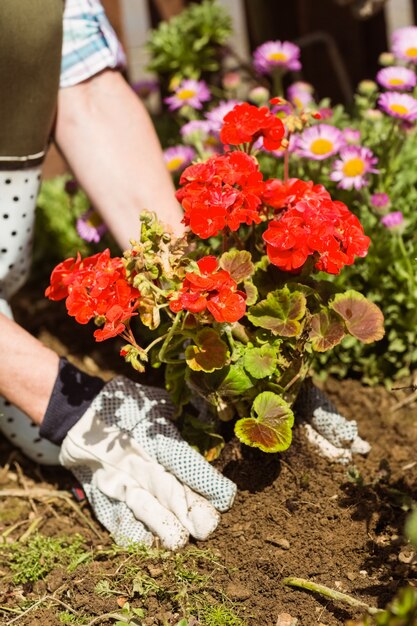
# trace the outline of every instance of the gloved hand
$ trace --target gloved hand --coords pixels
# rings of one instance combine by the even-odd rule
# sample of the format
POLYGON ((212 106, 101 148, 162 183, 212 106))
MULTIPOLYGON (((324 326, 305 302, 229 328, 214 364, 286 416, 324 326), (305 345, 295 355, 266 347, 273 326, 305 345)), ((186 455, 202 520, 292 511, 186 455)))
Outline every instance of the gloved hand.
POLYGON ((304 427, 308 440, 318 451, 320 455, 334 461, 344 464, 351 463, 353 453, 366 454, 370 451, 370 444, 358 435, 357 421, 353 420, 349 421, 339 413, 337 409, 324 392, 317 388, 309 379, 304 381, 294 406, 295 413, 305 422, 304 427))
POLYGON ((213 532, 219 521, 219 511, 225 511, 232 505, 236 491, 236 485, 220 473, 182 439, 170 419, 174 410, 167 393, 161 389, 139 385, 122 376, 107 382, 84 414, 68 432, 63 441, 59 458, 62 465, 70 470, 79 480, 98 519, 113 535, 116 543, 143 542, 151 544, 155 534, 166 548, 176 549, 186 544, 190 535, 198 539, 205 539, 213 532))

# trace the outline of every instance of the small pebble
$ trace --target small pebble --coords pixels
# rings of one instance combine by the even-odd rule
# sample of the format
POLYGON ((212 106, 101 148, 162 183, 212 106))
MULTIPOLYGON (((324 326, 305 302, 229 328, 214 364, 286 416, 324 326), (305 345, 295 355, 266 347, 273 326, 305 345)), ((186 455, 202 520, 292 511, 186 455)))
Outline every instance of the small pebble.
POLYGON ((298 619, 291 616, 291 615, 287 613, 283 613, 278 616, 278 618, 276 624, 276 626, 297 626, 298 622, 298 619))

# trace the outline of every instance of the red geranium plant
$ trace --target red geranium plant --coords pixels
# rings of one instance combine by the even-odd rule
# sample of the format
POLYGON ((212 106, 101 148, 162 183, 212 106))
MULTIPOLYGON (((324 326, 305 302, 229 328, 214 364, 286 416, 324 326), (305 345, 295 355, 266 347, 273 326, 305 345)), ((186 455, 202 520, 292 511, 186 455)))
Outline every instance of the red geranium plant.
POLYGON ((111 258, 108 250, 87 259, 68 259, 54 269, 46 295, 52 300, 66 299, 67 311, 81 324, 93 319, 100 328, 94 332, 97 341, 120 335, 126 342, 120 353, 137 371, 143 371, 146 361, 155 366, 165 365, 165 384, 179 413, 195 394, 204 398, 220 419, 236 418, 235 431, 242 442, 272 453, 289 447, 294 416, 291 407, 315 353, 330 350, 349 334, 365 344, 383 338, 383 317, 379 308, 355 290, 340 293, 324 274, 338 274, 343 267, 366 255, 370 242, 359 221, 342 202, 334 201, 324 187, 311 182, 288 178, 264 180, 255 154, 263 146, 270 151, 283 147, 285 124, 267 108, 241 103, 225 117, 221 135, 226 151, 185 169, 176 195, 184 210, 184 224, 189 228, 182 239, 174 239, 152 213, 142 213, 140 237, 122 257, 111 258), (140 340, 145 325, 154 335, 146 347, 140 340))

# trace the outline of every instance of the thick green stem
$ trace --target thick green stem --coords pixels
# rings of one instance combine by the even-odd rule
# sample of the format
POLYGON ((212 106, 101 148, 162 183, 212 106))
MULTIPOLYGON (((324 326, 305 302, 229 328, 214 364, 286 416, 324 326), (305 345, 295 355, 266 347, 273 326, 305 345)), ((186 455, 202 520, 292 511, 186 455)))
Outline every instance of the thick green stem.
POLYGON ((367 611, 371 616, 382 612, 382 610, 375 607, 371 606, 364 602, 346 594, 335 590, 321 584, 312 582, 312 581, 306 579, 294 577, 288 577, 282 580, 284 585, 295 587, 314 592, 329 598, 333 600, 343 602, 355 608, 362 608, 367 611))
POLYGON ((177 328, 181 321, 182 315, 182 311, 179 311, 176 316, 170 329, 166 336, 163 344, 160 350, 159 355, 159 360, 162 362, 169 362, 165 358, 165 354, 172 338, 176 332, 177 328))

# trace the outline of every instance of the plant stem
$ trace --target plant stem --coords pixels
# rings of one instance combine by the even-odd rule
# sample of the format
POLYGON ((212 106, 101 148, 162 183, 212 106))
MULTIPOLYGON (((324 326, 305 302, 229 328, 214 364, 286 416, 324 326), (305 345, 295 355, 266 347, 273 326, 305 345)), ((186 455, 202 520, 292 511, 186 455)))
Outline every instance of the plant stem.
POLYGON ((176 316, 170 329, 166 336, 163 344, 160 350, 159 355, 159 360, 162 362, 168 362, 164 359, 166 351, 173 336, 175 334, 182 317, 182 311, 179 311, 176 316))
POLYGON ((335 590, 321 584, 312 582, 312 581, 306 579, 294 577, 287 577, 282 580, 284 585, 291 586, 314 592, 334 600, 343 602, 353 607, 365 609, 371 616, 382 612, 382 610, 375 607, 371 606, 364 602, 346 594, 335 590))

